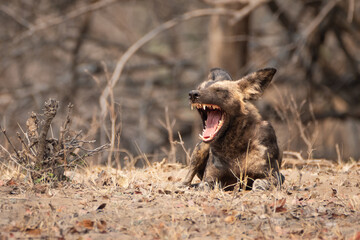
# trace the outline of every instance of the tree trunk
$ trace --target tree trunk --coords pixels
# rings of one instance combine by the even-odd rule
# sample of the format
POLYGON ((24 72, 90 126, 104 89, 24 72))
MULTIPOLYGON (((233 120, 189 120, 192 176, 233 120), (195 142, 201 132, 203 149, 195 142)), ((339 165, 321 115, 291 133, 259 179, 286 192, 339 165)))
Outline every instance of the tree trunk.
MULTIPOLYGON (((240 21, 233 24, 230 23, 230 17, 217 15, 211 17, 209 33, 209 64, 210 68, 219 67, 224 69, 229 72, 234 79, 240 78, 241 72, 241 68, 245 66, 247 62, 248 49, 247 49, 249 30, 249 15, 240 21)), ((234 9, 240 9, 244 6, 241 4, 227 4, 216 7, 224 7, 234 9)))

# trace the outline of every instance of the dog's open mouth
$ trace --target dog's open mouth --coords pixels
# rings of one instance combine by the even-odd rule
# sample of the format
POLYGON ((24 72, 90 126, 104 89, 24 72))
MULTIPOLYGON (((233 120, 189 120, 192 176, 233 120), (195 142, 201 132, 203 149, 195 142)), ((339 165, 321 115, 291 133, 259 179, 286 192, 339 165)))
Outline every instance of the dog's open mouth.
POLYGON ((201 139, 205 142, 209 142, 214 139, 214 138, 219 131, 223 125, 225 116, 224 112, 219 106, 211 104, 207 104, 193 103, 191 106, 192 110, 195 106, 199 112, 203 121, 203 130, 202 134, 199 135, 201 139))

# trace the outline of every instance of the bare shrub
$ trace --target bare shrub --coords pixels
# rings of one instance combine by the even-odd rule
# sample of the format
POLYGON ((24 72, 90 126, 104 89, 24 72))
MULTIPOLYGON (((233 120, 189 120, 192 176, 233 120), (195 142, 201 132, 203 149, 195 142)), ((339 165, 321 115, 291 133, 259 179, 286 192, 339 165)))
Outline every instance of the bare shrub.
POLYGON ((70 129, 71 123, 71 112, 73 105, 69 103, 67 116, 60 129, 58 138, 55 138, 51 128, 52 122, 56 115, 59 106, 59 102, 53 99, 49 99, 44 105, 43 114, 37 114, 33 112, 26 123, 26 132, 21 128, 22 133, 16 133, 23 149, 17 150, 10 140, 5 129, 1 128, 2 133, 4 134, 8 142, 12 147, 14 154, 12 154, 2 145, 0 145, 1 149, 6 153, 9 160, 19 166, 31 176, 33 183, 61 180, 65 179, 64 171, 77 165, 85 165, 87 158, 108 148, 110 144, 106 144, 94 149, 90 149, 85 146, 95 143, 94 139, 89 141, 82 138, 82 131, 74 131, 70 129), (51 129, 51 137, 48 136, 51 129))

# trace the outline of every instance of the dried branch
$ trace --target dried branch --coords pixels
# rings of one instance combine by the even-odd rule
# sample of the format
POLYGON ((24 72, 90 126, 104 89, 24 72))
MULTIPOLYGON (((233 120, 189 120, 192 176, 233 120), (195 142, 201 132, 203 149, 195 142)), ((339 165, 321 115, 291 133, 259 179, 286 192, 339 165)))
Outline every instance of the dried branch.
POLYGON ((24 169, 25 170, 29 172, 32 172, 37 173, 39 172, 32 169, 27 168, 17 161, 17 159, 11 155, 11 154, 5 147, 0 144, 0 147, 3 151, 7 153, 10 159, 11 160, 17 165, 24 169))
POLYGON ((56 18, 49 19, 35 26, 29 26, 29 30, 28 30, 24 32, 14 39, 13 44, 16 44, 25 39, 31 36, 35 33, 46 29, 66 22, 70 20, 78 17, 89 12, 91 12, 100 9, 116 2, 118 0, 101 0, 103 1, 96 2, 92 4, 81 7, 70 12, 64 16, 54 17, 56 18))
POLYGON ((358 63, 356 59, 350 54, 350 52, 344 42, 341 35, 342 31, 338 26, 335 26, 334 31, 333 31, 335 35, 340 47, 343 51, 348 61, 352 72, 353 72, 354 76, 358 78, 359 76, 358 63))
POLYGON ((59 143, 63 142, 64 137, 65 133, 69 130, 69 128, 71 121, 71 116, 72 110, 74 106, 73 104, 69 103, 68 106, 68 110, 66 118, 64 124, 63 122, 63 126, 60 129, 59 143))
POLYGON ((355 0, 349 0, 349 4, 348 11, 347 20, 350 24, 353 21, 355 9, 355 0))
POLYGON ((290 17, 279 5, 276 0, 271 0, 273 1, 269 1, 267 5, 268 5, 269 8, 274 15, 278 15, 278 19, 281 25, 286 29, 290 39, 291 41, 294 33, 297 32, 298 28, 295 22, 290 17))
POLYGON ((230 20, 230 24, 235 24, 251 13, 254 10, 261 5, 269 1, 267 0, 253 0, 248 2, 250 3, 244 7, 240 10, 236 12, 233 18, 233 19, 230 20))
MULTIPOLYGON (((200 17, 215 15, 229 15, 234 17, 238 21, 243 17, 250 13, 249 8, 245 8, 238 11, 228 9, 220 8, 214 8, 212 9, 201 9, 189 12, 168 21, 160 25, 146 34, 127 49, 127 50, 119 59, 117 63, 114 71, 111 78, 110 83, 103 91, 99 101, 100 101, 101 113, 103 120, 107 113, 106 100, 109 96, 110 90, 114 88, 118 81, 121 75, 125 65, 128 61, 140 48, 151 40, 159 34, 163 32, 172 28, 181 22, 200 17)), ((257 5, 251 4, 253 10, 257 5)), ((265 2, 263 1, 256 1, 256 3, 265 2)))
POLYGON ((97 148, 90 150, 91 149, 86 149, 86 153, 81 156, 79 156, 76 158, 72 159, 72 160, 68 162, 71 163, 72 163, 77 161, 81 159, 84 159, 86 157, 92 156, 109 148, 110 146, 110 144, 105 144, 97 148))
POLYGON ((173 163, 176 162, 176 151, 175 144, 173 136, 173 128, 175 124, 175 120, 174 119, 171 123, 170 121, 168 107, 166 107, 165 110, 165 124, 163 121, 159 120, 161 125, 167 130, 168 134, 168 140, 170 144, 170 151, 168 154, 168 160, 173 163))
POLYGON ((28 29, 32 27, 30 23, 23 18, 18 14, 14 12, 14 10, 7 6, 3 5, 1 6, 0 7, 0 11, 1 11, 10 17, 14 20, 20 25, 28 29))
POLYGON ((208 4, 217 5, 230 4, 239 3, 246 4, 251 3, 252 0, 204 0, 202 1, 208 4))
POLYGON ((178 132, 179 140, 179 142, 175 142, 176 144, 180 144, 182 148, 186 155, 186 164, 189 165, 190 163, 190 159, 191 157, 189 153, 189 150, 186 150, 185 146, 184 145, 184 141, 182 139, 180 132, 178 132))
POLYGON ((2 133, 3 133, 7 140, 10 145, 16 154, 19 159, 20 159, 20 156, 18 152, 10 140, 6 132, 6 130, 1 127, 1 126, 0 124, 0 129, 2 133))
POLYGON ((77 94, 77 92, 80 86, 79 81, 80 77, 80 72, 78 71, 78 67, 80 60, 80 56, 81 50, 86 38, 85 38, 90 28, 91 19, 92 15, 89 11, 85 16, 83 21, 79 29, 78 35, 75 41, 75 44, 73 48, 71 53, 72 57, 71 70, 71 86, 69 86, 69 88, 65 93, 65 98, 62 100, 65 102, 69 101, 74 101, 74 98, 77 94))
POLYGON ((321 9, 320 13, 314 18, 314 19, 305 29, 302 33, 302 37, 304 41, 305 40, 309 38, 309 37, 322 22, 327 16, 330 12, 337 4, 341 0, 334 0, 329 2, 321 9))
POLYGON ((38 164, 40 163, 44 160, 44 156, 46 145, 46 139, 51 123, 55 116, 57 112, 59 102, 55 100, 51 99, 49 99, 45 104, 44 114, 46 118, 45 123, 40 133, 39 140, 38 153, 37 158, 38 164))

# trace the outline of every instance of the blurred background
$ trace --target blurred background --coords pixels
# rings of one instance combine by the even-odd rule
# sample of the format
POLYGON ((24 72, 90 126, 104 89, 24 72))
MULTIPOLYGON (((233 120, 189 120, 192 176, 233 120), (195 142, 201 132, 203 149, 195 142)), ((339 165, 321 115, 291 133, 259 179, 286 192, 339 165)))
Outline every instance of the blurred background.
MULTIPOLYGON (((187 93, 205 79, 211 67, 223 67, 236 79, 248 73, 267 67, 275 67, 278 71, 262 99, 256 103, 263 117, 271 121, 277 133, 279 144, 287 154, 299 153, 303 159, 324 158, 335 161, 352 159, 359 160, 360 153, 360 2, 352 0, 136 0, 2 0, 0 4, 0 123, 14 141, 20 124, 23 128, 32 111, 41 113, 45 99, 54 98, 60 101, 60 109, 52 127, 56 133, 66 115, 67 106, 70 102, 74 104, 72 128, 83 131, 83 139, 97 139, 95 146, 111 142, 110 150, 94 159, 96 164, 105 163, 124 166, 130 161, 133 165, 140 166, 147 162, 160 161, 165 158, 169 161, 186 163, 201 130, 201 122, 197 112, 190 110, 187 93), (117 67, 123 67, 119 78, 114 71, 117 67), (137 51, 128 51, 134 43, 137 51), (128 58, 124 59, 125 52, 129 53, 128 58), (142 38, 147 41, 138 42, 142 38)), ((0 144, 7 145, 5 137, 0 135, 0 144)))

